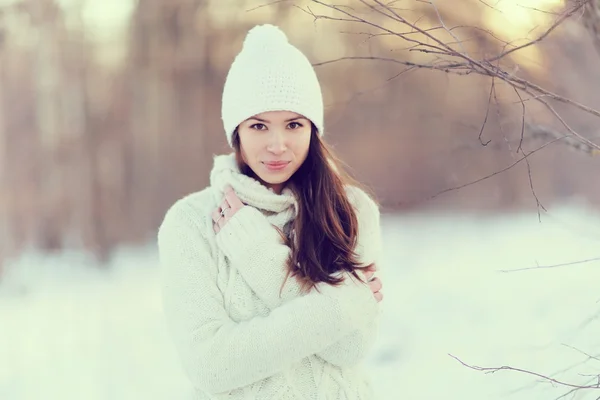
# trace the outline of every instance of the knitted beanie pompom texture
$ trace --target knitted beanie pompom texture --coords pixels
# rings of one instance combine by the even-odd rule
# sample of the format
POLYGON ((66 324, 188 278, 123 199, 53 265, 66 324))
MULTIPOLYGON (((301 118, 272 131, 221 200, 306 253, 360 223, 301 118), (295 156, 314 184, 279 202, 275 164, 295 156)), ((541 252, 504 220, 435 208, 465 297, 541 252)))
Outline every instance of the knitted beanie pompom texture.
POLYGON ((275 26, 267 24, 268 25, 263 25, 257 26, 249 30, 244 41, 243 46, 245 48, 253 47, 260 48, 267 48, 271 45, 281 45, 289 43, 286 34, 279 28, 275 26))
POLYGON ((281 29, 273 25, 267 24, 256 26, 249 30, 244 40, 242 50, 235 58, 228 73, 223 90, 222 103, 222 119, 228 143, 232 147, 232 135, 240 123, 255 115, 270 111, 289 111, 302 115, 310 120, 317 127, 319 134, 323 136, 324 126, 324 109, 321 88, 316 74, 310 62, 304 54, 294 46, 290 44, 286 35, 281 29))

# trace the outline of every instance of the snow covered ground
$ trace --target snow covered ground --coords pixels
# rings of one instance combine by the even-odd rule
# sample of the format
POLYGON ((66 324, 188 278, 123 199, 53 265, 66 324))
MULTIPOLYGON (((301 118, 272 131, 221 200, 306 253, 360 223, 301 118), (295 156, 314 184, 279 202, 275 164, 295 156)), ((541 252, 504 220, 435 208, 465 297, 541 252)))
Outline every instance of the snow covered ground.
MULTIPOLYGON (((567 392, 568 388, 545 383, 539 377, 503 370, 490 375, 462 366, 452 355, 471 365, 486 367, 510 366, 553 376, 556 380, 579 384, 597 384, 600 371, 600 261, 553 268, 533 269, 507 273, 502 271, 600 258, 600 217, 583 208, 567 207, 548 211, 539 224, 536 213, 484 216, 454 214, 395 216, 383 217, 386 259, 382 276, 385 294, 383 330, 369 365, 381 400, 423 399, 468 400, 551 400, 567 392)), ((83 254, 66 254, 50 257, 29 253, 12 265, 0 288, 0 400, 131 400, 184 399, 191 389, 180 367, 163 322, 157 284, 158 272, 154 248, 122 251, 108 271, 90 268, 83 254)), ((600 389, 581 391, 574 399, 596 399, 600 394, 600 389)))

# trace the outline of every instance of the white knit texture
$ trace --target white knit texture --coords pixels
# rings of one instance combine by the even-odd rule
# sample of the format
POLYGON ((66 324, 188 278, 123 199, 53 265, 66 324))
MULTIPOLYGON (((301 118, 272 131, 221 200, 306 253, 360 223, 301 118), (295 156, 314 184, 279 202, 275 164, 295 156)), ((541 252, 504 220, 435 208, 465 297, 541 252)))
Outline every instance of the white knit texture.
MULTIPOLYGON (((232 154, 216 157, 211 177, 211 186, 178 201, 169 209, 159 230, 158 242, 162 268, 162 288, 165 317, 185 370, 196 390, 198 399, 297 399, 372 400, 373 394, 367 372, 362 369, 362 363, 377 338, 380 308, 369 288, 346 274, 346 283, 339 287, 320 284, 320 290, 301 295, 296 279, 288 279, 279 297, 280 290, 286 274, 285 263, 290 250, 282 242, 273 224, 281 228, 296 216, 295 202, 290 192, 276 194, 254 180, 239 173, 232 154), (236 213, 217 235, 213 231, 210 213, 222 200, 222 187, 232 185, 246 206, 236 213)), ((361 190, 348 187, 347 192, 356 209, 359 221, 359 244, 357 250, 364 265, 380 261, 381 245, 378 208, 361 190)))
POLYGON ((288 42, 286 35, 277 27, 272 25, 260 25, 253 28, 248 32, 242 49, 232 63, 225 82, 222 97, 222 120, 229 145, 232 146, 232 134, 239 124, 252 116, 269 111, 291 111, 302 115, 312 121, 318 129, 320 134, 324 134, 324 111, 321 87, 316 74, 310 62, 302 52, 288 42))

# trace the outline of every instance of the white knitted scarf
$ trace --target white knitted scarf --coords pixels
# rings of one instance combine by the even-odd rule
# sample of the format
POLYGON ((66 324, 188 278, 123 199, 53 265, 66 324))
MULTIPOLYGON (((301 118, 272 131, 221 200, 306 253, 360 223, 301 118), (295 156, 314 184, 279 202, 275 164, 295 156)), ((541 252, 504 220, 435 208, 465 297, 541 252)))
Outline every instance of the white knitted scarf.
POLYGON ((223 155, 214 156, 214 163, 210 175, 210 182, 211 186, 214 190, 215 201, 219 204, 224 200, 224 189, 229 184, 242 202, 260 210, 265 214, 270 223, 281 229, 290 221, 296 217, 298 209, 298 204, 292 191, 288 188, 284 188, 281 194, 277 194, 271 189, 265 186, 255 179, 243 174, 239 169, 237 165, 234 153, 223 155))

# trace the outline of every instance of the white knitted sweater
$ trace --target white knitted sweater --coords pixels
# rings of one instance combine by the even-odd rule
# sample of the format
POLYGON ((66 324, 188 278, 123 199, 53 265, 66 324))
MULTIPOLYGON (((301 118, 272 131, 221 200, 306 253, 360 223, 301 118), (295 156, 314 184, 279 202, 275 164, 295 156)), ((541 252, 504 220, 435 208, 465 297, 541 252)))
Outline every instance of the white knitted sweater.
MULTIPOLYGON (((346 283, 338 287, 320 284, 319 290, 300 295, 297 280, 290 277, 280 293, 286 273, 285 265, 289 252, 272 225, 282 228, 296 216, 297 204, 289 189, 277 194, 238 171, 233 154, 215 156, 210 187, 178 200, 167 212, 158 234, 158 243, 162 269, 162 287, 164 311, 168 326, 185 370, 195 389, 198 399, 322 399, 371 400, 373 396, 370 380, 361 365, 377 337, 380 308, 369 288, 346 274, 346 283), (246 206, 236 213, 217 235, 213 232, 211 212, 223 200, 223 189, 229 183, 246 206)), ((347 193, 357 212, 359 223, 358 253, 364 265, 379 261, 381 245, 378 207, 365 193, 355 187, 347 187, 347 193)))

